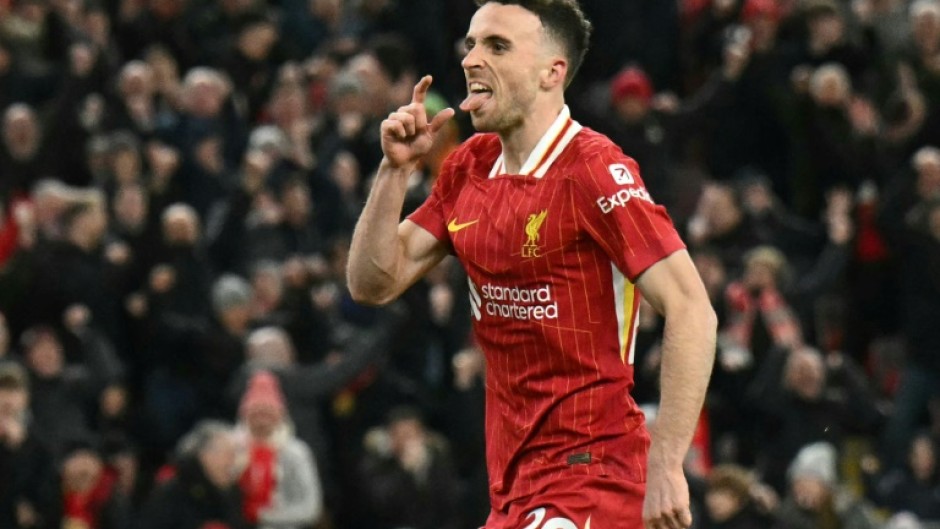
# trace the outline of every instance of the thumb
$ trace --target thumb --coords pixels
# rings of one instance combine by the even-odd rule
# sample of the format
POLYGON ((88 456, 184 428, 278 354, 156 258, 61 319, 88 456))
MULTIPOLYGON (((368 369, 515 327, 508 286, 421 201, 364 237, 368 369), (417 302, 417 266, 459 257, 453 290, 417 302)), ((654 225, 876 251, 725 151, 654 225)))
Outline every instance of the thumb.
POLYGON ((429 124, 428 127, 431 134, 435 134, 455 115, 455 111, 451 108, 447 107, 436 114, 429 124))

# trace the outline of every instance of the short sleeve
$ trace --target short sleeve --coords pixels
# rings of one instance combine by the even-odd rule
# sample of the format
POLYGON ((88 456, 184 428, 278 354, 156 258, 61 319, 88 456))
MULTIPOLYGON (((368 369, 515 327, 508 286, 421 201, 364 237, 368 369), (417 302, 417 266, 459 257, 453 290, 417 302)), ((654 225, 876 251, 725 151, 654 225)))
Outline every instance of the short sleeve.
POLYGON ((407 218, 433 235, 436 239, 450 247, 451 243, 446 227, 447 221, 443 206, 447 190, 453 187, 452 182, 454 175, 453 169, 455 164, 452 155, 446 159, 427 199, 411 214, 407 218))
POLYGON ((613 145, 601 149, 597 156, 585 156, 583 173, 578 178, 580 193, 576 194, 579 205, 580 217, 587 232, 601 246, 627 278, 633 281, 648 268, 660 260, 685 247, 664 207, 656 204, 644 185, 636 162, 613 145))

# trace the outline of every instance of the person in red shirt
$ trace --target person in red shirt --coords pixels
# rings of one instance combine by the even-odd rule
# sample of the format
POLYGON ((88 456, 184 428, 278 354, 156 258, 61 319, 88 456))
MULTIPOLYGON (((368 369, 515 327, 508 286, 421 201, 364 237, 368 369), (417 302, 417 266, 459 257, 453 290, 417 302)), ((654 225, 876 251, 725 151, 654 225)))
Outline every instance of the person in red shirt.
POLYGON ((455 254, 467 271, 475 336, 486 357, 486 434, 491 510, 485 529, 587 529, 593 527, 673 528, 690 526, 689 491, 681 466, 698 418, 714 358, 716 319, 704 287, 668 215, 646 191, 637 164, 607 138, 573 121, 563 96, 586 51, 590 28, 575 0, 479 0, 465 40, 467 54, 462 62, 469 94, 461 104, 478 132, 448 156, 428 200, 406 220, 398 223, 408 177, 454 111, 448 108, 429 118, 424 103, 432 78, 424 76, 415 87, 412 102, 390 114, 381 126, 384 157, 352 240, 347 273, 350 292, 359 303, 382 304, 394 299, 448 254, 455 254), (665 317, 660 413, 651 435, 630 392, 633 382, 633 342, 641 294, 665 317))

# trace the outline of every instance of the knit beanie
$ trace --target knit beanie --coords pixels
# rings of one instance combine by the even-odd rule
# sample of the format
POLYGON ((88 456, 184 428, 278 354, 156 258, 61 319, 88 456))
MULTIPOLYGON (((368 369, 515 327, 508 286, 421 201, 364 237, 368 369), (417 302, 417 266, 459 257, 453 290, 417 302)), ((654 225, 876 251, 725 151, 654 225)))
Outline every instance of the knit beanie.
POLYGON ((789 467, 788 474, 791 481, 798 479, 815 479, 832 488, 837 484, 837 471, 836 467, 837 459, 836 449, 830 444, 826 442, 817 442, 805 446, 800 450, 789 467))
POLYGON ((278 380, 271 372, 265 371, 259 371, 252 376, 240 404, 239 412, 240 416, 245 417, 251 410, 266 406, 276 411, 279 415, 283 416, 286 412, 286 408, 285 399, 281 390, 278 380))

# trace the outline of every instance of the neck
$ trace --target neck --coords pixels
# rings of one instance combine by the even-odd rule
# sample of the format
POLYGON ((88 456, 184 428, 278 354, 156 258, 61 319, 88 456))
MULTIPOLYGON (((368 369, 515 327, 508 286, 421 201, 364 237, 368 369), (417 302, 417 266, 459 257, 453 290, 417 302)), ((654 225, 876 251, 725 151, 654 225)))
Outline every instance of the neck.
POLYGON ((545 105, 540 109, 534 109, 519 126, 511 130, 498 133, 502 146, 503 158, 507 174, 518 174, 536 146, 558 116, 564 105, 564 100, 560 98, 545 105))

